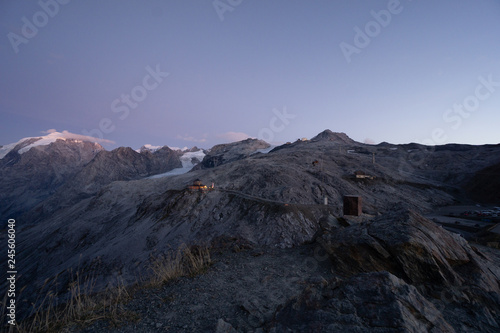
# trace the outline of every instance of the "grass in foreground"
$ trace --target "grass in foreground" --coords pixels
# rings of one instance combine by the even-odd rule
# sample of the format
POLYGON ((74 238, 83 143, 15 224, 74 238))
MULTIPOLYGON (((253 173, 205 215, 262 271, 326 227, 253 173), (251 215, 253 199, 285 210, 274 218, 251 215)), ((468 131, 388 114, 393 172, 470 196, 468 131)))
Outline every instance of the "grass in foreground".
POLYGON ((40 302, 36 302, 37 306, 33 308, 32 315, 18 324, 18 332, 59 332, 65 327, 73 324, 81 326, 84 326, 100 319, 107 319, 112 323, 117 324, 123 318, 133 319, 134 313, 127 313, 123 308, 123 304, 130 299, 129 291, 122 282, 113 287, 108 287, 105 291, 98 293, 94 293, 95 279, 89 278, 82 282, 78 273, 69 286, 69 299, 65 304, 57 305, 57 294, 51 290, 47 292, 44 299, 40 302))
POLYGON ((193 247, 184 247, 172 254, 151 258, 149 267, 152 274, 143 282, 128 288, 121 282, 113 287, 109 287, 103 292, 95 293, 94 289, 96 280, 91 277, 82 282, 78 272, 69 285, 69 299, 64 305, 57 305, 58 295, 52 289, 48 291, 43 300, 35 302, 37 306, 33 308, 32 315, 21 322, 16 327, 18 332, 59 332, 68 327, 75 325, 84 327, 98 320, 106 320, 112 325, 117 326, 126 321, 139 321, 139 315, 125 309, 124 304, 130 300, 132 293, 143 288, 156 288, 183 276, 192 277, 205 272, 212 263, 210 256, 210 251, 208 247, 191 246, 193 247))

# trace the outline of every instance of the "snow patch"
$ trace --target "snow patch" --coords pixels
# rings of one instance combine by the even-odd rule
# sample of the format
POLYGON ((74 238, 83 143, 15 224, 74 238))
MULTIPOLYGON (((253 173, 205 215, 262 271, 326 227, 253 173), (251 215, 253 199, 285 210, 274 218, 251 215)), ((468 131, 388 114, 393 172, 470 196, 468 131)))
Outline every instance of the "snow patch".
POLYGON ((266 154, 270 152, 270 151, 276 147, 276 146, 271 145, 270 147, 261 149, 257 149, 256 151, 252 153, 252 155, 257 153, 261 153, 266 154))
POLYGON ((164 147, 162 146, 155 146, 150 144, 146 144, 144 145, 138 149, 134 150, 139 153, 140 153, 144 151, 149 151, 153 153, 154 152, 164 147))
POLYGON ((32 148, 37 146, 48 145, 59 140, 63 140, 64 142, 67 138, 53 136, 54 132, 48 135, 49 136, 41 137, 40 139, 33 143, 26 146, 18 150, 18 154, 22 154, 26 152, 32 148))
POLYGON ((0 159, 2 159, 12 150, 19 144, 23 141, 31 138, 25 138, 23 139, 22 139, 18 142, 5 145, 1 148, 0 149, 0 159))
POLYGON ((189 148, 185 146, 186 147, 181 148, 177 147, 172 147, 168 146, 170 149, 175 151, 177 150, 184 151, 189 150, 189 148))
POLYGON ((164 146, 156 146, 149 144, 147 144, 143 146, 144 148, 149 150, 153 152, 158 150, 162 148, 164 146))
POLYGON ((145 144, 140 148, 135 150, 136 152, 141 153, 141 151, 145 151, 146 150, 152 152, 152 153, 164 147, 168 147, 170 149, 174 151, 185 151, 190 149, 187 147, 181 148, 177 147, 163 146, 156 146, 149 144, 145 144))
POLYGON ((149 179, 153 179, 182 174, 189 172, 195 165, 192 161, 193 157, 201 161, 202 161, 205 155, 204 150, 200 150, 195 152, 187 152, 183 154, 180 158, 182 164, 182 168, 177 168, 162 174, 158 174, 153 176, 147 177, 149 179))

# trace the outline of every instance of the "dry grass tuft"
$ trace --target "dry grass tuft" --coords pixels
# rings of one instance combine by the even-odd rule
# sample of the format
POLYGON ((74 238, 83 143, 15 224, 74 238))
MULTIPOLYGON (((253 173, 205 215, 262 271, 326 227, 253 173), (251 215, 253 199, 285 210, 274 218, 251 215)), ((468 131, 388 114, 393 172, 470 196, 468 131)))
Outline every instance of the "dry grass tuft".
POLYGON ((150 270, 153 272, 148 284, 153 287, 157 287, 163 285, 168 282, 183 276, 188 276, 192 277, 205 272, 212 263, 210 255, 210 251, 208 247, 192 246, 194 247, 185 247, 178 250, 177 252, 157 257, 151 258, 150 270))
POLYGON ((64 305, 58 305, 58 296, 53 290, 49 290, 41 301, 37 301, 33 307, 31 316, 19 323, 17 327, 19 332, 60 332, 63 328, 74 325, 83 326, 87 325, 97 320, 104 319, 109 320, 112 324, 117 325, 124 319, 133 319, 134 315, 125 311, 122 304, 131 298, 128 291, 121 280, 116 286, 108 287, 105 291, 98 293, 94 293, 94 289, 96 280, 93 278, 87 278, 82 282, 80 273, 76 273, 68 287, 69 299, 64 305))

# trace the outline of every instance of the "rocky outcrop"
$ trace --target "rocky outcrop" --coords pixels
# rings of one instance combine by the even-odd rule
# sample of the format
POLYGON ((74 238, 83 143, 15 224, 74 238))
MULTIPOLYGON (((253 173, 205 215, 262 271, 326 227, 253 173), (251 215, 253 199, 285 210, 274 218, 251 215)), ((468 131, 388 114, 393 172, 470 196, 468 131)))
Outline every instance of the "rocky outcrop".
POLYGON ((310 140, 314 142, 319 141, 328 141, 333 142, 338 144, 347 145, 360 144, 355 141, 351 139, 348 135, 342 132, 338 133, 339 132, 332 132, 331 130, 327 129, 317 135, 310 140))
POLYGON ((352 275, 361 272, 386 270, 413 284, 435 284, 444 286, 461 285, 472 282, 487 291, 500 292, 500 287, 497 276, 486 266, 481 254, 477 252, 459 235, 450 233, 411 210, 399 209, 375 220, 353 226, 324 235, 318 240, 332 257, 332 261, 336 270, 352 275))
MULTIPOLYGON (((318 238, 318 241, 329 254, 334 270, 341 275, 358 281, 360 286, 367 283, 374 283, 366 272, 379 272, 388 271, 399 279, 385 277, 384 287, 376 292, 384 296, 383 288, 398 289, 398 294, 404 298, 397 301, 398 306, 404 305, 421 322, 418 326, 413 318, 407 323, 409 331, 418 331, 421 324, 427 330, 437 325, 422 312, 425 308, 432 318, 442 318, 458 332, 471 331, 476 332, 481 331, 494 332, 500 328, 499 316, 500 312, 500 266, 479 250, 471 246, 460 236, 448 232, 412 211, 402 208, 374 220, 345 228, 335 229, 318 238), (410 289, 413 296, 409 299, 405 295, 410 289), (361 282, 364 278, 369 281, 361 282), (429 302, 435 305, 430 307, 429 302)), ((359 292, 361 304, 371 303, 370 296, 374 291, 368 290, 359 292)), ((400 318, 409 318, 403 311, 400 318)), ((373 313, 368 313, 369 318, 376 318, 373 313)), ((437 331, 442 331, 444 325, 437 331)), ((361 313, 358 307, 357 314, 361 313)))
POLYGON ((276 314, 275 322, 269 325, 272 332, 394 332, 454 332, 452 326, 448 324, 439 310, 412 286, 388 272, 383 271, 357 275, 344 281, 336 279, 309 286, 296 298, 289 302, 280 310, 276 314))

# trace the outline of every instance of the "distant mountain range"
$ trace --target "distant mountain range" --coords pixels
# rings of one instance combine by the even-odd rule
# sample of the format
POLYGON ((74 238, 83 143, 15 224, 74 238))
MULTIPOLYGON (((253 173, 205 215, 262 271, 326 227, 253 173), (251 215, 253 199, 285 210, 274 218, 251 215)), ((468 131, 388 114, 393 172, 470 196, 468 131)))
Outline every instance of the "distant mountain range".
MULTIPOLYGON (((93 194, 103 186, 113 181, 137 179, 183 167, 180 158, 185 152, 171 150, 166 146, 153 152, 144 149, 139 153, 129 148, 122 147, 111 151, 107 151, 97 143, 72 139, 58 139, 51 141, 41 138, 29 138, 9 147, 3 151, 3 156, 0 160, 0 177, 2 181, 0 185, 0 213, 4 216, 17 217, 27 212, 43 201, 59 193, 62 198, 70 197, 63 191, 71 191, 71 197, 75 195, 86 196, 93 194)), ((62 203, 58 200, 55 209, 62 203)))

